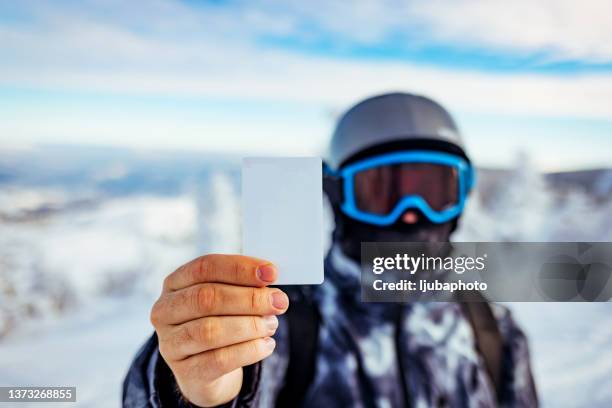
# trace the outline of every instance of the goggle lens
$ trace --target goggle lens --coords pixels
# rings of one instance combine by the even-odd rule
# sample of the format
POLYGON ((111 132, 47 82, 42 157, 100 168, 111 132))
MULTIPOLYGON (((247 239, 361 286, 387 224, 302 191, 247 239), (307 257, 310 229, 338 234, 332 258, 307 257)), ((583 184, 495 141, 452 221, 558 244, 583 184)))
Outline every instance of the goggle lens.
POLYGON ((417 163, 400 163, 380 166, 359 171, 354 176, 354 185, 355 203, 358 209, 365 212, 380 215, 389 214, 404 197, 411 195, 422 197, 434 211, 441 211, 459 202, 458 176, 456 167, 439 164, 415 162, 417 163))

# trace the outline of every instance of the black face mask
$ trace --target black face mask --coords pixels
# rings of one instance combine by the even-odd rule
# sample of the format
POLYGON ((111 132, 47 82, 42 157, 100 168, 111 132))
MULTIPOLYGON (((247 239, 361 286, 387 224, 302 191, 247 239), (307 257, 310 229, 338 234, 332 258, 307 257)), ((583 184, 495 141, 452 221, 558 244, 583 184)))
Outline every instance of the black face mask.
POLYGON ((448 242, 451 234, 456 226, 456 220, 441 224, 435 224, 426 219, 424 215, 420 214, 418 223, 412 224, 407 224, 401 220, 401 216, 394 224, 384 227, 363 223, 348 217, 337 207, 334 209, 336 225, 334 232, 334 241, 340 248, 345 255, 357 262, 361 262, 361 242, 448 242))

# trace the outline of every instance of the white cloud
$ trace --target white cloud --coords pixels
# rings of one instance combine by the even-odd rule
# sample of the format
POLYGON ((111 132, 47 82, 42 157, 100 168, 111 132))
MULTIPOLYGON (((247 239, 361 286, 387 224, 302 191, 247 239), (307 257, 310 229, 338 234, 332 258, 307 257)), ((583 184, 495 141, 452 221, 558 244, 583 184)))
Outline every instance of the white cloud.
POLYGON ((502 50, 517 51, 523 54, 543 54, 551 59, 566 60, 580 60, 594 62, 612 62, 612 26, 610 19, 612 12, 612 3, 605 0, 576 1, 572 0, 516 0, 512 1, 494 0, 433 0, 414 4, 410 9, 410 15, 424 24, 428 29, 428 34, 435 39, 453 44, 463 44, 479 46, 492 50, 502 50))
MULTIPOLYGON (((391 90, 407 90, 431 96, 456 112, 612 119, 612 72, 566 75, 515 73, 491 73, 421 65, 397 61, 352 60, 309 55, 262 46, 255 40, 262 34, 304 36, 311 24, 342 39, 374 44, 396 29, 422 30, 424 40, 444 41, 531 52, 557 50, 555 56, 581 55, 587 58, 605 58, 612 41, 603 41, 612 29, 600 21, 608 15, 585 3, 520 1, 509 3, 464 1, 450 2, 439 0, 398 5, 392 2, 355 2, 350 8, 338 2, 246 3, 240 8, 207 4, 191 7, 179 3, 160 0, 148 3, 146 8, 131 2, 97 3, 20 3, 30 15, 30 22, 0 23, 0 85, 41 89, 112 92, 119 94, 145 94, 301 102, 312 107, 337 111, 366 96, 391 90)), ((42 116, 28 121, 26 116, 35 113, 29 110, 17 118, 3 118, 0 130, 27 139, 46 132, 70 140, 79 140, 84 133, 96 140, 124 139, 126 132, 147 135, 146 142, 157 141, 160 145, 179 142, 181 138, 167 135, 183 134, 185 147, 203 135, 234 135, 232 140, 242 142, 246 122, 240 123, 222 118, 184 123, 169 117, 116 119, 100 117, 42 116)), ((304 149, 317 145, 327 136, 326 120, 299 127, 304 140, 316 133, 316 141, 306 143, 304 149)), ((287 123, 277 125, 258 123, 253 133, 284 136, 295 125, 287 123)))
MULTIPOLYGON (((592 62, 612 62, 612 25, 609 20, 612 13, 612 3, 606 0, 586 0, 578 2, 574 0, 438 0, 420 1, 368 0, 353 1, 348 8, 346 2, 333 1, 300 1, 284 2, 284 7, 279 10, 277 2, 263 1, 264 6, 268 13, 282 17, 293 15, 322 31, 357 43, 374 44, 396 33, 407 33, 410 46, 435 43, 448 44, 465 48, 475 47, 500 52, 515 52, 523 55, 538 54, 550 59, 569 60, 577 59, 592 62)), ((248 2, 248 7, 261 7, 261 2, 248 2)))
POLYGON ((15 67, 0 67, 0 83, 6 85, 18 84, 38 88, 64 89, 134 93, 223 97, 262 100, 282 100, 310 102, 333 108, 349 104, 364 96, 391 90, 409 90, 428 95, 440 100, 455 110, 488 113, 607 118, 612 118, 612 74, 552 75, 524 74, 501 74, 459 71, 441 68, 425 67, 406 63, 351 61, 259 50, 255 48, 228 49, 216 59, 197 56, 198 50, 188 48, 166 52, 168 45, 147 43, 143 48, 154 47, 157 51, 150 51, 150 55, 163 55, 163 64, 158 57, 146 57, 143 51, 138 61, 126 63, 119 69, 109 69, 104 65, 71 63, 81 57, 76 53, 64 64, 45 66, 40 63, 15 67), (180 61, 189 60, 191 54, 194 61, 193 65, 181 66, 180 61))

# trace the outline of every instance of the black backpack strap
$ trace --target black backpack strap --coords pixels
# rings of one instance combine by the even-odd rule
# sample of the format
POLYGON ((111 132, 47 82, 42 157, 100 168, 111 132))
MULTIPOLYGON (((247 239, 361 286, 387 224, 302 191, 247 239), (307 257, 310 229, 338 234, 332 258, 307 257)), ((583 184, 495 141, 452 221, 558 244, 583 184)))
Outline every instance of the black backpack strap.
POLYGON ((289 328, 289 360, 284 385, 276 399, 276 407, 294 407, 299 406, 314 378, 315 371, 320 317, 315 305, 302 290, 299 291, 283 288, 288 294, 290 298, 290 306, 286 314, 289 328))
POLYGON ((490 304, 480 293, 477 294, 471 293, 469 302, 465 301, 466 297, 464 297, 460 304, 474 332, 476 347, 483 359, 491 382, 495 390, 498 402, 501 400, 503 389, 502 379, 503 369, 503 339, 490 304))

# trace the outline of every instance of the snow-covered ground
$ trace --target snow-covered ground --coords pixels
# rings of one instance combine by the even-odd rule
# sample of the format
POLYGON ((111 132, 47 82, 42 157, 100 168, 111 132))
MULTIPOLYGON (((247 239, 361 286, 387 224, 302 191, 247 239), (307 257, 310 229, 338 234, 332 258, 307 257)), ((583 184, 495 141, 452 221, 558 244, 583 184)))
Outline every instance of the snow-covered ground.
MULTIPOLYGON (((0 382, 3 386, 16 385, 77 386, 77 405, 85 407, 107 407, 120 405, 121 384, 134 353, 153 330, 148 320, 148 314, 151 299, 135 296, 130 298, 101 300, 65 316, 46 323, 32 322, 2 342, 0 346, 0 382)), ((66 407, 67 403, 43 403, 30 406, 66 407)), ((8 402, 4 404, 0 402, 0 406, 9 406, 8 402)), ((24 403, 18 406, 29 406, 24 403)))
MULTIPOLYGON (((158 294, 163 277, 184 262, 206 251, 234 252, 239 250, 239 209, 235 166, 190 165, 191 170, 160 181, 159 173, 170 174, 178 163, 185 165, 185 159, 170 161, 139 161, 136 167, 128 160, 107 163, 99 157, 92 172, 85 158, 82 163, 56 173, 56 178, 44 172, 45 166, 37 161, 33 172, 43 175, 37 178, 30 173, 18 174, 0 186, 0 385, 50 385, 77 386, 78 406, 118 406, 123 377, 134 353, 152 330, 148 320, 149 308, 158 294), (78 170, 81 176, 75 181, 70 172, 78 170)), ((612 304, 516 303, 509 305, 529 335, 536 378, 544 405, 549 407, 612 406, 612 304)), ((570 192, 560 201, 549 191, 542 178, 524 162, 503 186, 484 198, 477 193, 471 201, 455 240, 519 240, 528 241, 577 240, 612 241, 612 199, 595 202, 586 193, 570 192)), ((0 181, 5 170, 20 164, 3 162, 0 156, 0 181)))
POLYGON ((518 321, 529 336, 536 383, 545 407, 612 407, 612 303, 511 303, 510 307, 518 321))

